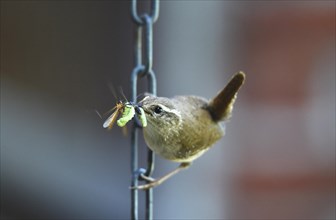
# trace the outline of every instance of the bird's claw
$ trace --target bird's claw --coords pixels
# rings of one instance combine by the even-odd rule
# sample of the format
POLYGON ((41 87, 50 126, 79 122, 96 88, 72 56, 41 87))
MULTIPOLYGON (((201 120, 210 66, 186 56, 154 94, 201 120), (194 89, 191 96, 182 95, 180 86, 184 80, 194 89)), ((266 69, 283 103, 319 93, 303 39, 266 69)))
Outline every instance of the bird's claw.
POLYGON ((159 179, 157 179, 157 180, 153 178, 149 177, 148 180, 149 178, 149 183, 148 183, 141 185, 135 186, 131 186, 130 189, 137 190, 147 190, 151 188, 155 187, 161 184, 163 182, 159 179))

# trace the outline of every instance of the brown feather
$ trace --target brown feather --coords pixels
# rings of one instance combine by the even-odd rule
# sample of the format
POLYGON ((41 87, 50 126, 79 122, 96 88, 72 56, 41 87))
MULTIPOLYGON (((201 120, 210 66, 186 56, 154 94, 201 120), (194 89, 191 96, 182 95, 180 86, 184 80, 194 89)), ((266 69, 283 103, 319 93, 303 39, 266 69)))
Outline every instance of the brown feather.
POLYGON ((217 94, 218 95, 211 100, 210 100, 209 104, 207 107, 212 117, 215 122, 223 120, 228 120, 226 119, 230 118, 233 107, 236 97, 238 91, 244 82, 245 78, 245 74, 244 73, 240 71, 233 76, 229 82, 224 88, 224 89, 217 94))

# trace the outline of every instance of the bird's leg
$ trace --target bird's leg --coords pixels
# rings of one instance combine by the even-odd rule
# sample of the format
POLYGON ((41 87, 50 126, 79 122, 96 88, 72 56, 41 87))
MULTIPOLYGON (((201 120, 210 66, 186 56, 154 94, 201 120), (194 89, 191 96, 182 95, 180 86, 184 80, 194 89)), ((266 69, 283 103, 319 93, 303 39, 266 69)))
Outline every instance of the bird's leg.
POLYGON ((152 188, 157 186, 161 184, 165 181, 181 171, 189 167, 192 164, 189 162, 183 162, 185 163, 181 163, 177 168, 165 175, 157 179, 151 178, 153 177, 148 177, 142 174, 140 175, 142 179, 143 179, 149 182, 149 183, 146 184, 133 187, 130 188, 133 189, 140 189, 144 190, 152 188))

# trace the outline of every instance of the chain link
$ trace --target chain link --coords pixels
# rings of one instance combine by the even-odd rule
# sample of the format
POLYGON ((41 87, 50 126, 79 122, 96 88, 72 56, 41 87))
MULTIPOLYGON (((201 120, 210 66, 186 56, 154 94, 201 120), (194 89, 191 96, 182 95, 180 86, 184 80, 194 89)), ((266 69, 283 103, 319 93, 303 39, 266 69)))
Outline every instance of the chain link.
MULTIPOLYGON (((131 11, 133 21, 137 26, 136 33, 134 57, 135 63, 135 67, 132 72, 131 78, 132 98, 132 102, 137 103, 137 89, 138 79, 145 77, 147 78, 148 92, 156 96, 156 78, 153 69, 153 24, 157 21, 159 14, 159 0, 151 0, 151 12, 139 15, 137 8, 138 0, 132 0, 131 11), (145 57, 145 61, 142 60, 143 56, 145 57)), ((131 149, 131 169, 132 175, 131 188, 132 186, 131 195, 131 219, 136 220, 138 219, 138 190, 133 188, 138 186, 138 182, 143 180, 140 176, 150 176, 154 169, 154 153, 149 149, 147 154, 147 168, 145 169, 138 167, 138 130, 140 126, 135 122, 132 130, 131 149)), ((153 190, 149 188, 146 192, 146 219, 153 220, 153 190)))
POLYGON ((141 74, 145 75, 152 71, 153 63, 153 25, 158 18, 159 12, 159 0, 151 0, 151 10, 150 14, 145 13, 139 16, 137 10, 137 0, 132 0, 132 16, 133 20, 137 26, 135 54, 136 68, 140 68, 140 66, 145 66, 141 74), (145 59, 146 60, 142 60, 143 54, 145 59), (143 44, 144 42, 144 48, 143 44), (144 33, 143 31, 144 28, 144 33))
MULTIPOLYGON (((147 13, 143 13, 149 15, 153 21, 154 24, 157 20, 159 15, 159 0, 151 0, 151 10, 149 14, 147 13)), ((131 12, 133 20, 136 24, 141 25, 143 24, 143 19, 142 21, 141 16, 138 15, 137 2, 139 1, 135 0, 132 0, 131 12)))

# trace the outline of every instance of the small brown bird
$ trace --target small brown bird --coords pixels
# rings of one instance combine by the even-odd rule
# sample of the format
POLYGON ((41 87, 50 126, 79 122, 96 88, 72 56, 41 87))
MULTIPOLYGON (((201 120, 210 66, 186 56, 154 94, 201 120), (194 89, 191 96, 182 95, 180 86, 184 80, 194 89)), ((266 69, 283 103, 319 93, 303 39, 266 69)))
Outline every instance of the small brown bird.
POLYGON ((146 189, 157 186, 180 171, 190 166, 193 161, 205 152, 217 141, 224 135, 224 129, 219 122, 224 121, 230 118, 235 100, 239 89, 245 81, 245 75, 243 72, 237 72, 231 79, 224 89, 218 93, 219 94, 209 101, 205 98, 194 96, 177 96, 172 98, 158 97, 149 95, 139 102, 139 106, 144 109, 148 124, 143 129, 144 138, 149 148, 162 157, 168 160, 181 163, 179 167, 159 179, 143 176, 142 177, 150 182, 148 184, 137 186, 136 189, 146 189))

